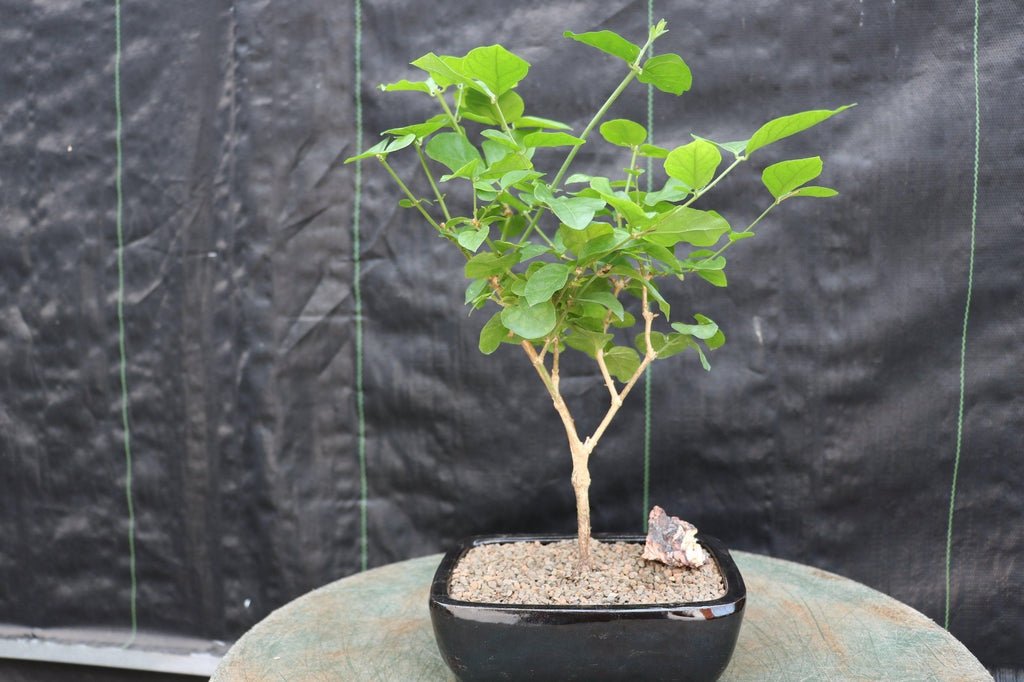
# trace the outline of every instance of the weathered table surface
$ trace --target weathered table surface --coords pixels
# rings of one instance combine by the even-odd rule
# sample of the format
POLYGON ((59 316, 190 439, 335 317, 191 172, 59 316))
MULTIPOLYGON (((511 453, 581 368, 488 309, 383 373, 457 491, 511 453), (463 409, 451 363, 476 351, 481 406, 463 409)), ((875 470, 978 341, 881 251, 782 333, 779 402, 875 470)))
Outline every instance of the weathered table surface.
MULTIPOLYGON (((746 613, 735 655, 722 680, 843 680, 947 680, 961 682, 993 679, 966 648, 927 617, 878 591, 830 573, 791 562, 734 551, 748 588, 746 613)), ((441 555, 434 555, 381 567, 334 582, 301 597, 274 612, 244 635, 228 652, 213 677, 213 682, 243 680, 324 680, 408 682, 454 679, 436 650, 427 607, 428 587, 441 555)))

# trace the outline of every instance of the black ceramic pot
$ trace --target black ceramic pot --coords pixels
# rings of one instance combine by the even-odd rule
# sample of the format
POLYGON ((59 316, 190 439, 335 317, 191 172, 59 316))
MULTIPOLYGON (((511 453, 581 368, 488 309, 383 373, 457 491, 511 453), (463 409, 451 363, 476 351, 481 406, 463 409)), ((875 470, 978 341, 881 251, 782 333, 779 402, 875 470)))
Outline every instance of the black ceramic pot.
MULTIPOLYGON (((694 681, 715 680, 724 672, 738 639, 746 596, 743 580, 727 549, 715 538, 698 534, 698 540, 718 565, 725 582, 726 594, 715 601, 650 605, 572 606, 501 605, 460 601, 449 597, 449 582, 456 563, 471 548, 482 544, 520 542, 550 542, 574 538, 567 536, 491 536, 472 538, 445 555, 435 575, 429 601, 432 622, 440 654, 462 682, 506 680, 555 681, 694 681)), ((644 543, 643 536, 631 535, 596 536, 599 540, 644 543)))

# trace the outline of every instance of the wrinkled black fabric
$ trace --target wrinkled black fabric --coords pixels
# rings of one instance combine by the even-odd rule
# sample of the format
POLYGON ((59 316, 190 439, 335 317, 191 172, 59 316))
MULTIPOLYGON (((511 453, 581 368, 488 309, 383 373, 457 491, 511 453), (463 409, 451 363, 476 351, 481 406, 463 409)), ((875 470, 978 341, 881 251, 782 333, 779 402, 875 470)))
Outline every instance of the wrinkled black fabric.
MULTIPOLYGON (((961 340, 968 277, 974 140, 970 3, 887 0, 816 3, 747 0, 725 3, 654 2, 672 31, 658 46, 679 51, 694 70, 694 88, 681 98, 655 95, 654 140, 668 146, 685 143, 692 132, 718 139, 743 139, 768 117, 857 101, 859 107, 807 133, 767 149, 708 201, 738 226, 750 221, 766 202, 758 171, 768 162, 820 153, 826 159, 822 183, 841 189, 836 200, 787 202, 752 239, 730 250, 730 288, 719 290, 697 281, 670 288, 677 319, 702 311, 720 323, 729 339, 706 375, 690 357, 656 363, 652 389, 651 500, 739 549, 768 553, 833 570, 882 590, 942 621, 946 534, 957 427, 961 340)), ((187 0, 123 6, 125 299, 141 627, 230 640, 289 598, 359 569, 360 517, 352 244, 354 168, 339 163, 354 150, 354 23, 351 3, 187 0)), ((0 438, 3 465, 0 621, 24 625, 122 627, 128 624, 128 555, 116 308, 114 3, 56 4, 1 1, 0 144, 0 438)), ((572 531, 574 519, 564 432, 522 354, 510 346, 485 359, 475 348, 484 315, 466 316, 459 255, 401 208, 385 173, 369 161, 364 167, 361 218, 369 557, 371 566, 443 549, 463 535, 494 531, 572 531)), ((963 436, 952 547, 952 631, 988 666, 1023 668, 1024 606, 1018 572, 1024 551, 1024 471, 1018 455, 1024 406, 1020 187, 1024 177, 1019 6, 1011 0, 982 3, 980 42, 981 144, 973 292, 966 348, 963 436)), ((364 0, 362 65, 365 136, 435 114, 422 96, 376 92, 376 83, 413 75, 405 63, 429 50, 459 54, 478 44, 501 42, 534 64, 520 90, 530 113, 570 121, 578 131, 621 76, 620 64, 559 35, 606 26, 638 39, 644 31, 646 4, 637 2, 480 2, 364 0)), ((638 530, 642 523, 643 390, 638 387, 594 456, 592 500, 596 530, 638 530)), ((589 432, 603 414, 606 392, 592 366, 567 359, 561 384, 583 430, 589 432)), ((584 148, 577 163, 614 171, 627 163, 619 152, 597 142, 584 148)), ((635 85, 611 114, 646 121, 646 90, 635 85)), ((414 157, 395 156, 398 172, 414 177, 414 157)))

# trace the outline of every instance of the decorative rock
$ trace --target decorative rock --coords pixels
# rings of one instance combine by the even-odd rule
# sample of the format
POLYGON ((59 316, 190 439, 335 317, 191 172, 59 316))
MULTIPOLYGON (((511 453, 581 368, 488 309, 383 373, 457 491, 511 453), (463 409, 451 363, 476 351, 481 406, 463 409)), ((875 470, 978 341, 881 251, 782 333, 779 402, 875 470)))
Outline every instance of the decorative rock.
POLYGON ((660 562, 669 566, 685 568, 700 568, 707 562, 707 555, 696 539, 697 527, 677 517, 670 516, 659 506, 654 506, 649 514, 648 533, 643 554, 643 559, 660 562))

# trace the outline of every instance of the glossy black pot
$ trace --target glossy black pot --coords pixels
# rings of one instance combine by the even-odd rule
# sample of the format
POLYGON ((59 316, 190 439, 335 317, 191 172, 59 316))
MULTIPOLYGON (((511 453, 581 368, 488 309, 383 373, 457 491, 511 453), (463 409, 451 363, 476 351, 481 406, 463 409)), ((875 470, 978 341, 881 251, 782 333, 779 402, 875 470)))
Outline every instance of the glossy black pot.
MULTIPOLYGON (((449 584, 455 564, 471 548, 482 544, 520 542, 549 542, 571 538, 564 536, 514 536, 474 537, 445 555, 431 585, 429 607, 438 648, 445 661, 462 682, 503 680, 560 681, 577 680, 596 681, 716 680, 724 671, 733 652, 740 629, 747 592, 735 562, 719 540, 699 534, 698 540, 718 565, 725 582, 726 594, 715 601, 650 605, 573 606, 542 606, 487 604, 455 600, 449 596, 449 584)), ((595 537, 603 541, 644 542, 643 535, 607 535, 595 537)))

